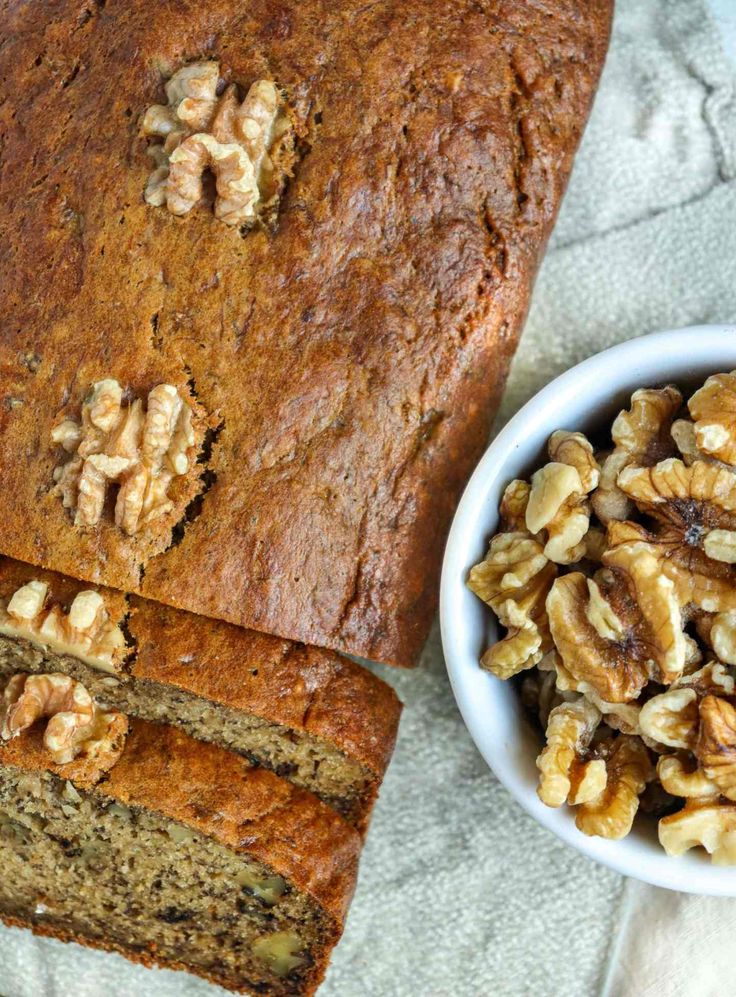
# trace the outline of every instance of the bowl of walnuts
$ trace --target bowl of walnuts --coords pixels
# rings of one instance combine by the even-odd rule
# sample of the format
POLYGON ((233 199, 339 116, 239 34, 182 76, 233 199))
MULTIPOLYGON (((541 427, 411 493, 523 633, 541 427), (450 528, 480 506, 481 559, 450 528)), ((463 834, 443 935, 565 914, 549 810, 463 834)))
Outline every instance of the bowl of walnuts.
POLYGON ((528 402, 495 438, 474 473, 460 502, 447 543, 441 586, 441 637, 454 694, 471 736, 493 772, 535 819, 586 855, 626 874, 664 887, 696 893, 736 896, 736 326, 704 326, 646 335, 595 355, 553 381, 528 402))

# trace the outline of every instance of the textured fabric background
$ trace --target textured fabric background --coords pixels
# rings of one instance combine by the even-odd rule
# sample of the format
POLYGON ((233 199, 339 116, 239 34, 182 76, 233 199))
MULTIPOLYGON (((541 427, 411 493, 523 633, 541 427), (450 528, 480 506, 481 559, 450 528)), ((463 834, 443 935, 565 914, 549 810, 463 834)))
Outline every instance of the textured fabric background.
MULTIPOLYGON (((703 989, 691 971, 675 983, 656 961, 668 958, 672 939, 707 915, 707 909, 666 893, 624 883, 619 876, 587 861, 540 829, 513 802, 488 771, 469 738, 454 705, 435 632, 415 673, 388 675, 407 704, 400 739, 365 850, 359 887, 347 928, 322 993, 327 997, 580 997, 604 993, 613 997, 696 997, 728 991, 703 989), (640 914, 651 906, 665 918, 655 956, 638 963, 628 958, 647 921, 640 914), (620 971, 622 953, 633 973, 620 971)), ((500 416, 503 420, 550 378, 605 345, 662 328, 736 319, 736 104, 734 76, 705 0, 618 0, 614 37, 604 79, 559 223, 537 285, 534 302, 500 416)), ((0 995, 8 997, 213 997, 224 992, 180 974, 132 967, 122 959, 34 938, 26 931, 0 929, 0 995)), ((728 15, 736 0, 710 0, 728 15)))

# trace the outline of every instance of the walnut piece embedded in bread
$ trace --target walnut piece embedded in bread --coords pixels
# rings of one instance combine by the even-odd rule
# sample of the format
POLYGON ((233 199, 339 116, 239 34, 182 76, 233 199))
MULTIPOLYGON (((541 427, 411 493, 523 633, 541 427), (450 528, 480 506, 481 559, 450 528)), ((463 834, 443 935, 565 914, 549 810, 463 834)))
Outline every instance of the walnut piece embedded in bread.
POLYGON ((83 590, 76 593, 66 614, 58 603, 50 603, 48 583, 32 579, 14 591, 9 600, 0 599, 0 634, 27 640, 61 654, 72 655, 95 668, 107 672, 116 672, 126 652, 125 637, 119 625, 110 619, 103 597, 96 590, 83 590))
POLYGON ((154 206, 165 206, 173 215, 185 215, 203 198, 203 175, 209 170, 216 179, 215 216, 228 225, 250 227, 270 208, 278 197, 285 175, 280 165, 293 142, 293 130, 282 93, 271 80, 258 80, 252 84, 241 103, 236 84, 231 84, 220 97, 218 90, 220 71, 218 62, 209 61, 189 64, 175 72, 166 85, 168 105, 151 105, 141 120, 141 133, 152 141, 148 149, 156 167, 150 176, 144 194, 145 201, 154 206))
POLYGON ((93 762, 103 772, 119 758, 128 721, 121 713, 101 710, 83 685, 68 675, 58 673, 29 675, 16 672, 6 683, 0 703, 0 739, 7 741, 16 737, 43 718, 48 719, 43 737, 43 743, 55 765, 65 765, 82 755, 93 762))
POLYGON ((114 378, 95 382, 83 404, 80 423, 66 418, 52 429, 51 440, 73 456, 54 471, 55 490, 66 508, 74 509, 74 525, 84 528, 97 526, 103 516, 109 486, 116 484, 118 488, 114 509, 114 522, 129 537, 173 510, 168 493, 174 479, 187 473, 193 460, 196 440, 192 422, 192 410, 172 384, 158 384, 149 392, 146 411, 140 398, 125 407, 122 388, 114 378))

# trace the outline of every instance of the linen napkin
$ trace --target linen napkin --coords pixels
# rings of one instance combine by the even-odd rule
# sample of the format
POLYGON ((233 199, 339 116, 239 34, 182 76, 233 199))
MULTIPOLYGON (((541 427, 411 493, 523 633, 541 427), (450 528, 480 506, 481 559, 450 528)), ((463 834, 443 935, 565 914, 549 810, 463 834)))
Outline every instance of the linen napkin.
POLYGON ((625 885, 620 913, 620 927, 611 950, 609 967, 602 984, 601 997, 728 997, 736 991, 733 981, 733 940, 736 929, 736 900, 729 898, 699 897, 653 888, 629 879, 625 885))
MULTIPOLYGON (((360 882, 347 928, 321 993, 326 997, 611 997, 708 997, 730 991, 698 989, 707 976, 700 960, 719 960, 721 923, 732 923, 736 902, 701 901, 633 884, 580 856, 529 819, 491 775, 470 740, 452 698, 435 629, 415 673, 375 669, 395 685, 406 706, 396 755, 382 792, 364 854, 360 882), (697 932, 700 945, 687 949, 689 935, 697 932), (661 989, 674 976, 678 989, 661 989)), ((736 116, 733 75, 705 0, 618 0, 613 42, 601 89, 543 270, 503 406, 501 421, 558 372, 611 343, 662 328, 712 321, 736 321, 736 116)), ((134 966, 119 957, 32 937, 28 931, 0 928, 0 995, 10 997, 214 997, 225 992, 183 974, 134 966)))

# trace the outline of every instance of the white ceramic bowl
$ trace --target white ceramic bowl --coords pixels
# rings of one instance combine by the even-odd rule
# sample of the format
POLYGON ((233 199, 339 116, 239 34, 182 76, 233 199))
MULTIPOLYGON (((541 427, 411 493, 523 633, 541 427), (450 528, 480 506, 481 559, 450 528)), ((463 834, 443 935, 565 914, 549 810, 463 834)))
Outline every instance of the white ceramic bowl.
POLYGON ((618 345, 584 361, 547 385, 517 413, 491 444, 472 477, 461 500, 449 536, 442 573, 440 613, 444 653, 456 700, 475 744, 500 781, 538 822, 587 856, 625 874, 663 887, 701 894, 736 896, 736 868, 714 867, 702 849, 693 850, 679 858, 667 857, 656 839, 656 821, 636 822, 633 832, 620 842, 587 837, 577 830, 570 808, 550 809, 536 796, 537 774, 535 760, 540 748, 540 736, 527 721, 514 688, 480 669, 478 661, 483 651, 498 637, 492 613, 465 585, 469 568, 484 556, 489 538, 496 531, 500 498, 507 483, 515 477, 526 477, 544 461, 546 440, 555 429, 588 431, 609 424, 636 388, 674 383, 694 387, 712 373, 736 369, 736 326, 702 326, 648 335, 618 345))

